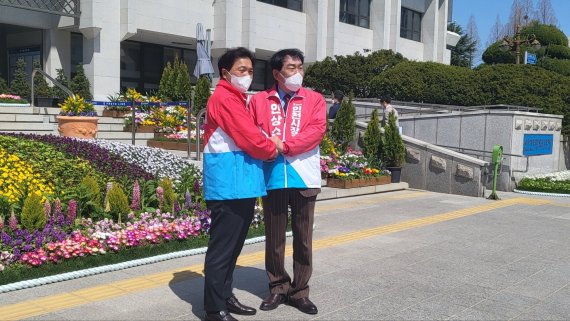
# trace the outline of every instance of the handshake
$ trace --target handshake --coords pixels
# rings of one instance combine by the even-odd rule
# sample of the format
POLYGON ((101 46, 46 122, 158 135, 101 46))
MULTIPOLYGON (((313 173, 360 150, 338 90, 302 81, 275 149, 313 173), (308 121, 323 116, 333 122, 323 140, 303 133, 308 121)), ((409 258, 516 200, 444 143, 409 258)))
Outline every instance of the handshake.
POLYGON ((274 161, 278 155, 278 154, 283 152, 283 143, 279 137, 277 136, 273 136, 269 138, 275 145, 276 146, 276 150, 275 153, 272 158, 271 158, 266 161, 274 161))

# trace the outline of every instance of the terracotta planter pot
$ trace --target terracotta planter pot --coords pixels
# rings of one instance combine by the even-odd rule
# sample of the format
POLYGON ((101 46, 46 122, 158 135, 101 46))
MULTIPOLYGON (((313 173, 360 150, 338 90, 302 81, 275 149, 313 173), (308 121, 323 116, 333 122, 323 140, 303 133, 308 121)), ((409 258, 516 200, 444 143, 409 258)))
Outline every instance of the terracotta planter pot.
MULTIPOLYGON (((156 126, 137 126, 136 128, 136 132, 139 133, 154 133, 156 126)), ((132 132, 132 128, 131 125, 128 125, 124 127, 124 131, 127 132, 132 132)))
POLYGON ((95 138, 97 131, 98 117, 68 116, 57 116, 58 124, 58 131, 61 136, 81 138, 95 138))
MULTIPOLYGON (((188 146, 187 142, 165 141, 152 140, 148 140, 147 142, 147 146, 152 147, 160 148, 170 150, 179 150, 186 151, 188 147, 186 146, 188 146)), ((192 152, 196 152, 196 145, 195 143, 191 143, 190 147, 192 152)), ((199 150, 203 151, 204 146, 202 145, 201 145, 199 150)))
POLYGON ((102 113, 102 116, 105 117, 113 117, 113 112, 115 111, 111 110, 104 109, 102 113))
POLYGON ((102 116, 107 117, 119 118, 123 118, 126 115, 130 114, 132 112, 128 111, 110 110, 104 109, 103 112, 102 116))

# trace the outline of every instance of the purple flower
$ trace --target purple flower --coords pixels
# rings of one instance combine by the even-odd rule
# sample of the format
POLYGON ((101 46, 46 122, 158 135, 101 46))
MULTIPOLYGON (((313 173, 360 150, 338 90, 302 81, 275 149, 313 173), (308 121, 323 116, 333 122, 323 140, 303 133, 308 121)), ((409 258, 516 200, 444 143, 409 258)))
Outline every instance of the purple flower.
POLYGON ((12 213, 9 219, 9 226, 12 231, 16 231, 18 228, 18 221, 13 212, 12 213))
POLYGON ((43 209, 44 207, 44 213, 46 217, 50 217, 51 215, 51 205, 49 201, 47 199, 44 203, 43 209))
POLYGON ((137 211, 141 209, 140 199, 141 197, 140 186, 138 180, 136 180, 133 186, 132 198, 132 202, 131 207, 133 210, 137 211))
POLYGON ((72 225, 76 218, 77 210, 77 202, 73 199, 69 201, 68 206, 68 210, 67 221, 69 225, 72 225))
POLYGON ((174 214, 179 213, 181 211, 181 207, 177 199, 175 199, 174 202, 173 206, 173 210, 174 214))
POLYGON ((156 189, 156 195, 159 201, 159 208, 163 208, 162 207, 164 200, 164 189, 162 187, 158 186, 156 189))

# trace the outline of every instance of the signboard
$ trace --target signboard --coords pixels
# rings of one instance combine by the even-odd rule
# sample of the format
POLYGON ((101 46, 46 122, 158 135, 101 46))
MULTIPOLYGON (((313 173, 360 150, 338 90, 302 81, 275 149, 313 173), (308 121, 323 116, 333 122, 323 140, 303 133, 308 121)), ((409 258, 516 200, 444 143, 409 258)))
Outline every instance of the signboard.
POLYGON ((537 61, 537 57, 536 54, 530 53, 526 51, 525 52, 525 64, 529 64, 536 65, 537 61))
POLYGON ((552 154, 553 148, 553 134, 524 134, 523 145, 523 156, 540 155, 545 155, 552 154))

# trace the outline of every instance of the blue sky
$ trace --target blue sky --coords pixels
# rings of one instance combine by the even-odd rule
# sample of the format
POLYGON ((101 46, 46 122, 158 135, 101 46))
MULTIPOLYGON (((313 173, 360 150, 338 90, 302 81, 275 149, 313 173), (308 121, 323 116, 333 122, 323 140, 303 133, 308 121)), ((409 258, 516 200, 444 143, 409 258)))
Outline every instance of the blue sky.
MULTIPOLYGON (((474 16, 477 25, 479 37, 481 38, 482 49, 484 49, 492 27, 495 22, 498 13, 500 17, 501 23, 505 24, 509 19, 512 2, 512 0, 454 0, 453 5, 453 15, 452 19, 458 23, 464 30, 471 14, 474 16)), ((570 0, 550 0, 558 22, 558 27, 570 38, 570 18, 567 17, 570 12, 570 0)), ((534 0, 535 8, 538 0, 534 0)))

